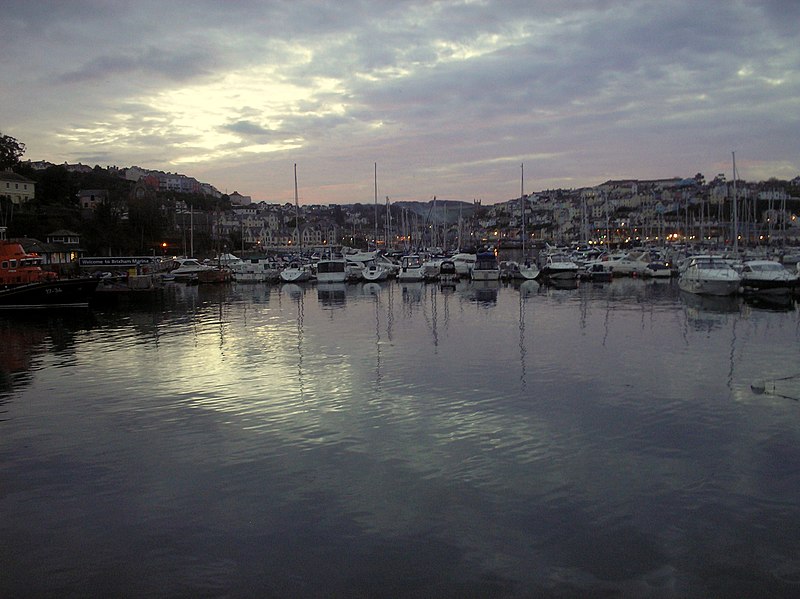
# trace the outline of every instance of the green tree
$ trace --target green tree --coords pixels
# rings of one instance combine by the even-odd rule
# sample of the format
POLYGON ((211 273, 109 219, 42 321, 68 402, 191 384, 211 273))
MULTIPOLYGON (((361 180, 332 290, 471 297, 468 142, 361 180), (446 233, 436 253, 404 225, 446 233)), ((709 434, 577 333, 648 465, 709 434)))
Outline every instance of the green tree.
POLYGON ((0 168, 10 168, 19 164, 19 160, 25 151, 25 145, 9 135, 4 135, 0 131, 0 168))

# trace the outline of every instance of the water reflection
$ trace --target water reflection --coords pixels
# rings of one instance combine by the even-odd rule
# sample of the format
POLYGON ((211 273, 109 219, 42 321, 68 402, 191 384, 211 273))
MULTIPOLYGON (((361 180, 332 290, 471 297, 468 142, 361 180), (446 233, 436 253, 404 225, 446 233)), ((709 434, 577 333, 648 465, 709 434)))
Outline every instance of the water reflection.
POLYGON ((546 287, 550 287, 554 289, 568 290, 577 289, 578 287, 578 278, 574 278, 570 279, 547 279, 542 282, 546 287))
POLYGON ((775 294, 765 293, 753 293, 751 294, 746 294, 743 299, 744 303, 748 306, 755 309, 775 311, 782 312, 786 312, 795 310, 795 299, 790 293, 779 293, 775 294))
POLYGON ((412 304, 421 303, 423 296, 423 292, 425 288, 425 283, 421 282, 402 281, 398 283, 401 291, 402 299, 404 304, 412 304))
POLYGON ((728 296, 724 297, 714 296, 704 296, 685 292, 681 290, 680 295, 681 300, 685 307, 687 322, 695 329, 709 331, 724 326, 732 315, 740 313, 742 301, 738 296, 728 296))
POLYGON ((500 285, 500 281, 488 281, 480 280, 471 282, 471 290, 472 298, 475 302, 484 307, 490 307, 496 304, 500 285))
POLYGON ((324 282, 322 283, 317 283, 317 293, 320 304, 326 307, 335 308, 340 308, 344 307, 346 300, 346 283, 324 282))
POLYGON ((21 364, 2 363, 3 372, 35 372, 28 384, 9 387, 0 437, 4 516, 0 536, 16 548, 0 560, 0 596, 92 596, 100 586, 110 595, 248 596, 255 587, 272 596, 620 596, 689 597, 749 595, 793 596, 799 571, 793 522, 800 521, 800 436, 796 428, 797 404, 779 384, 758 395, 749 386, 756 377, 774 381, 794 373, 800 338, 796 312, 723 308, 681 297, 674 286, 617 280, 604 286, 562 290, 526 282, 491 285, 491 300, 479 300, 481 286, 461 281, 454 290, 433 284, 401 285, 395 282, 348 285, 332 295, 294 284, 210 291, 175 285, 157 310, 98 310, 84 327, 33 322, 0 321, 0 342, 29 352, 21 364), (727 319, 711 329, 693 329, 688 312, 727 319))
POLYGON ((31 382, 31 372, 37 369, 37 357, 50 353, 68 361, 74 352, 77 333, 92 326, 91 313, 64 314, 50 313, 0 315, 0 401, 13 391, 17 391, 31 382))

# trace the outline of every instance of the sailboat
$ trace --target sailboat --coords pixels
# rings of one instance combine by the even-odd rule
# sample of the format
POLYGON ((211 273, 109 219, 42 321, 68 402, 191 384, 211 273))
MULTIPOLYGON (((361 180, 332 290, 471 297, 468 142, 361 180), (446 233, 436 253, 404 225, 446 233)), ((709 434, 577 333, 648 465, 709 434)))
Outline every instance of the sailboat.
MULTIPOLYGON (((374 197, 375 219, 374 239, 375 241, 375 251, 372 259, 365 263, 360 272, 360 277, 367 281, 382 281, 388 279, 389 271, 385 265, 378 262, 378 210, 377 187, 377 162, 374 165, 374 197)), ((385 237, 385 243, 384 247, 388 247, 388 233, 385 237)), ((388 207, 388 196, 387 198, 387 209, 388 207)))
POLYGON ((526 226, 525 219, 526 197, 524 193, 524 164, 521 164, 521 193, 520 197, 522 226, 521 231, 522 245, 522 263, 520 263, 518 272, 521 279, 530 280, 536 279, 539 275, 539 270, 534 263, 532 265, 526 255, 526 226))
MULTIPOLYGON (((280 277, 282 281, 290 283, 295 283, 308 281, 311 277, 311 272, 309 268, 298 260, 292 262, 280 272, 280 277)), ((296 230, 298 234, 298 240, 301 252, 302 254, 302 235, 299 228, 299 203, 297 181, 297 170, 295 163, 294 168, 294 191, 296 212, 295 223, 296 230)))

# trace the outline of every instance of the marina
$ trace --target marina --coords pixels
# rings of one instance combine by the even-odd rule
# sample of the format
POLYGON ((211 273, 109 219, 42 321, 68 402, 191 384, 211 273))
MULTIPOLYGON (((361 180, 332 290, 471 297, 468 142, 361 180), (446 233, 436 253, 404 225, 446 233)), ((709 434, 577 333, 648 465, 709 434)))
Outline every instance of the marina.
POLYGON ((572 279, 551 286, 534 280, 429 282, 411 281, 194 285, 169 281, 150 294, 134 294, 82 311, 0 315, 3 353, 0 394, 0 468, 3 482, 1 536, 11 550, 0 553, 0 596, 219 596, 562 597, 566 596, 677 597, 796 596, 800 587, 800 563, 796 550, 800 461, 797 422, 800 394, 797 365, 800 324, 794 298, 707 297, 681 291, 675 279, 625 278, 599 283, 572 279))

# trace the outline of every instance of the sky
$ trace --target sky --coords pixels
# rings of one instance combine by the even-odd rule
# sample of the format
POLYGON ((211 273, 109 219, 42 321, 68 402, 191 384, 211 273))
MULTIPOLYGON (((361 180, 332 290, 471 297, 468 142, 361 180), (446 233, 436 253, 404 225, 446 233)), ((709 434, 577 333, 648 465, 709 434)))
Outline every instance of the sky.
POLYGON ((506 1, 308 0, 160 0, 4 0, 0 32, 0 131, 27 145, 24 159, 152 169, 187 174, 229 193, 236 191, 257 201, 293 202, 295 163, 301 204, 368 203, 378 200, 480 199, 487 205, 545 189, 591 187, 610 179, 732 175, 733 151, 739 176, 745 180, 790 179, 800 175, 800 5, 797 0, 510 0, 506 1))

